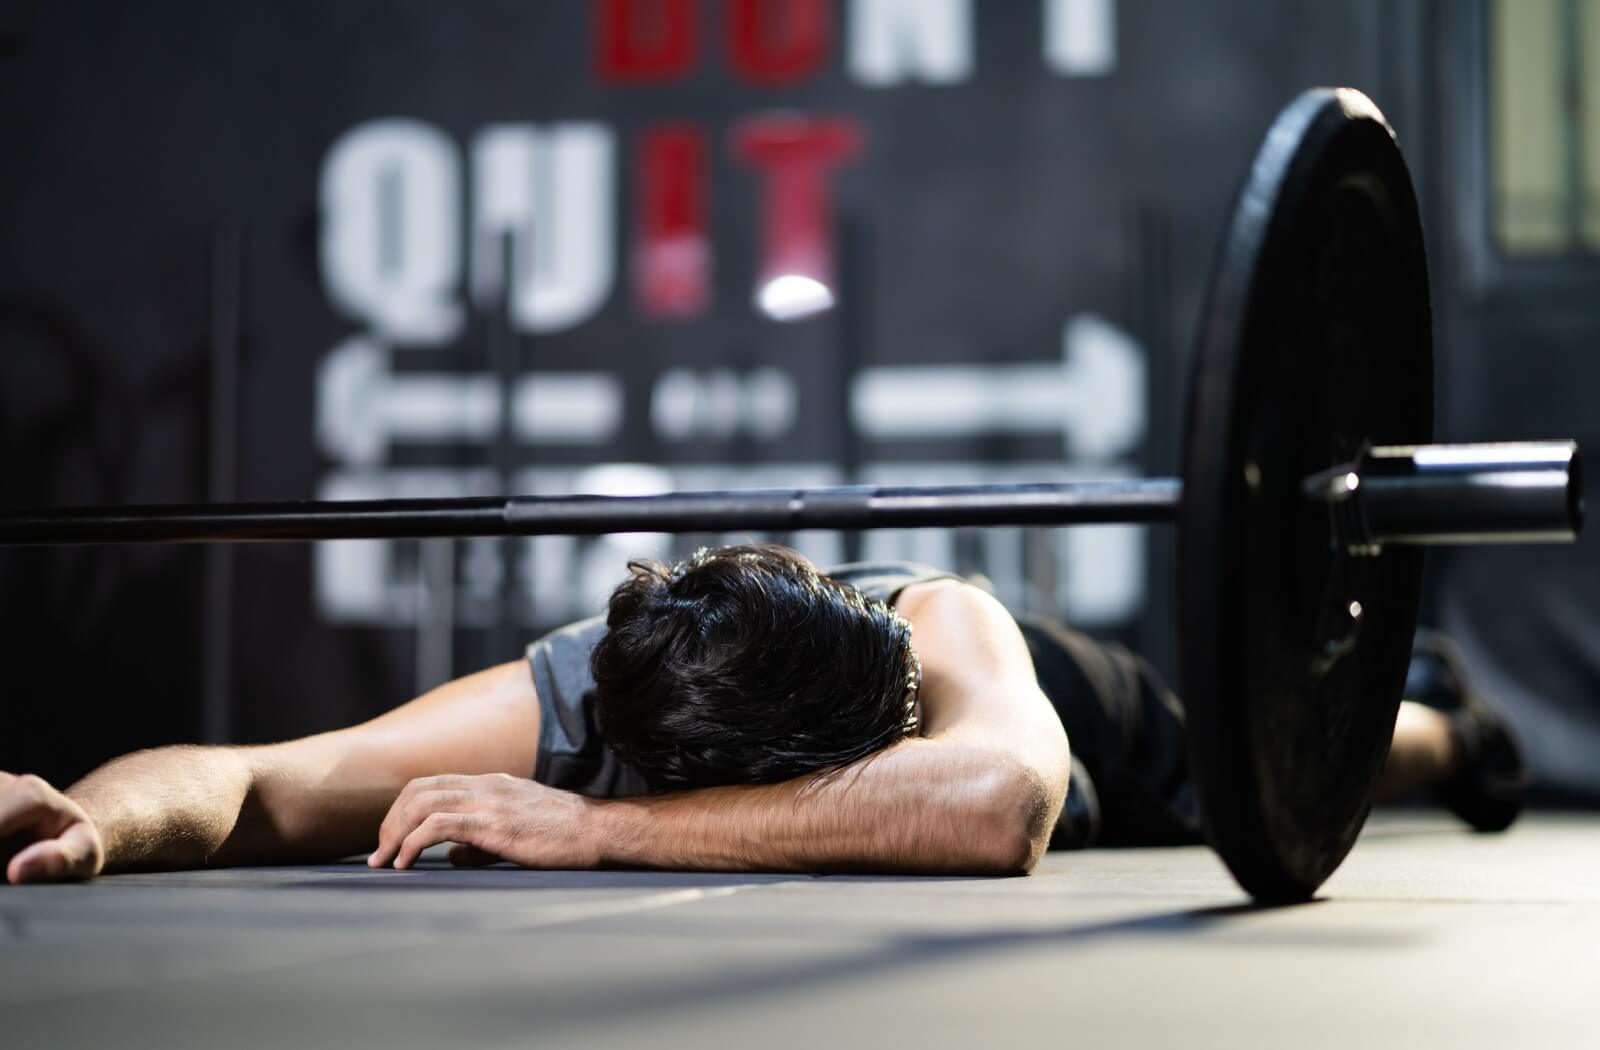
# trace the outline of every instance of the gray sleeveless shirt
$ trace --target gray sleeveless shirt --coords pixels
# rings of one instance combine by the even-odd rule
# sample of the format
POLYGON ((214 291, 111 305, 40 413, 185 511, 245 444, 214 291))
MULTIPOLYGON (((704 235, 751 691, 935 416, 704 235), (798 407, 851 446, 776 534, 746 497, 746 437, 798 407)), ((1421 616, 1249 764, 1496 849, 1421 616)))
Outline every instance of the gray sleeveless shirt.
MULTIPOLYGON (((540 707, 540 736, 533 779, 553 787, 595 797, 623 797, 650 793, 643 777, 622 762, 601 737, 594 722, 593 703, 594 682, 590 670, 590 655, 607 630, 603 614, 560 628, 533 642, 526 650, 540 707)), ((855 587, 870 597, 893 604, 902 590, 911 584, 953 577, 951 573, 911 563, 854 563, 826 571, 826 575, 855 587)))

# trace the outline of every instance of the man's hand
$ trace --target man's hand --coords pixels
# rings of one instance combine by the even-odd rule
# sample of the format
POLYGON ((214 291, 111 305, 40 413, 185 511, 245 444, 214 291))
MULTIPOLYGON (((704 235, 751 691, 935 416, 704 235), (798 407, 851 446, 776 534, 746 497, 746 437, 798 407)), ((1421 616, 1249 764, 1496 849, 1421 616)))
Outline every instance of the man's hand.
POLYGON ((0 862, 5 862, 6 881, 13 883, 89 880, 99 874, 105 864, 105 849, 99 830, 82 808, 42 779, 30 774, 17 776, 0 771, 0 862))
POLYGON ((601 853, 594 825, 594 805, 588 798, 501 773, 476 776, 434 776, 410 781, 395 801, 381 825, 378 848, 369 856, 368 866, 407 869, 424 849, 447 841, 455 844, 449 857, 456 864, 479 864, 503 859, 528 868, 555 869, 593 868, 601 863, 601 853))

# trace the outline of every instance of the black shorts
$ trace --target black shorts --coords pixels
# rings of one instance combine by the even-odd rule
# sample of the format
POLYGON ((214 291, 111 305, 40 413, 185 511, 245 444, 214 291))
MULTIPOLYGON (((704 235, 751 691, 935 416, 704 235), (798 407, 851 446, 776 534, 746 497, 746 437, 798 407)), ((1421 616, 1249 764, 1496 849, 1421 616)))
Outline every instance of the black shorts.
POLYGON ((1119 644, 1102 642, 1050 620, 1024 616, 1017 618, 1031 653, 1041 688, 1053 703, 1067 732, 1074 757, 1074 779, 1086 774, 1092 784, 1078 788, 1098 803, 1098 834, 1093 844, 1127 846, 1177 845, 1203 842, 1196 797, 1188 772, 1188 757, 1182 704, 1149 663, 1119 644))

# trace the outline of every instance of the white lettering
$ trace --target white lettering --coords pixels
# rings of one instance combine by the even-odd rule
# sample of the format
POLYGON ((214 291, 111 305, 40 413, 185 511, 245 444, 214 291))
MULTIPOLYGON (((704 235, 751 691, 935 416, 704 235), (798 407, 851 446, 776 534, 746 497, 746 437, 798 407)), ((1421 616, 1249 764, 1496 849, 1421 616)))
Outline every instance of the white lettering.
POLYGON ((729 369, 714 369, 702 374, 682 367, 667 370, 655 383, 651 396, 650 415, 654 431, 665 440, 680 441, 700 439, 727 440, 742 432, 761 440, 773 440, 789 432, 797 416, 799 395, 792 378, 782 370, 763 367, 743 376, 729 369))
POLYGON ((1062 561, 1066 570, 1059 598, 1063 614, 1070 623, 1090 626, 1122 623, 1133 619, 1142 607, 1145 590, 1145 551, 1143 530, 1133 526, 1118 525, 1069 528, 1058 530, 1059 539, 1064 547, 1062 561))
POLYGON ((970 77, 973 63, 972 13, 970 0, 852 0, 849 9, 849 44, 848 65, 853 78, 866 85, 880 88, 918 79, 935 84, 962 82, 970 77))
POLYGON ((1068 77, 1104 76, 1114 72, 1117 64, 1116 39, 1116 0, 1044 0, 1044 25, 1043 44, 1046 63, 1054 71, 1068 77))
POLYGON ((1145 437, 1147 410, 1147 373, 1144 350, 1126 332, 1095 314, 1079 314, 1068 321, 1062 333, 1063 397, 1058 409, 1067 418, 1068 446, 1079 459, 1104 460, 1134 450, 1145 437))
MULTIPOLYGON (((487 442, 496 438, 500 417, 501 389, 498 377, 481 373, 429 372, 394 374, 392 356, 386 348, 366 336, 354 336, 337 346, 320 364, 317 376, 316 429, 319 445, 329 456, 351 465, 377 465, 383 461, 392 442, 487 442)), ((512 431, 518 440, 532 444, 587 445, 610 441, 622 424, 624 397, 620 380, 608 372, 548 372, 528 373, 517 378, 511 392, 512 431)))
POLYGON ((524 332, 547 333, 578 325, 599 310, 614 284, 616 266, 613 224, 615 147, 613 131, 597 123, 572 123, 541 129, 526 125, 502 125, 483 130, 474 142, 474 214, 472 240, 471 279, 474 298, 488 305, 507 294, 513 320, 524 332), (508 294, 505 271, 509 240, 512 275, 508 294))
POLYGON ((1060 364, 891 366, 863 370, 852 383, 851 416, 860 433, 870 438, 897 440, 1061 431, 1065 449, 1079 459, 1106 460, 1135 448, 1144 435, 1146 419, 1146 371, 1143 350, 1126 333, 1098 316, 1083 314, 1069 320, 1062 331, 1060 364))
POLYGON ((340 138, 329 151, 320 176, 321 263, 326 292, 336 308, 349 317, 369 324, 374 332, 395 346, 436 345, 457 336, 464 317, 454 294, 460 277, 459 164, 452 142, 437 129, 415 120, 387 119, 357 125, 340 138))

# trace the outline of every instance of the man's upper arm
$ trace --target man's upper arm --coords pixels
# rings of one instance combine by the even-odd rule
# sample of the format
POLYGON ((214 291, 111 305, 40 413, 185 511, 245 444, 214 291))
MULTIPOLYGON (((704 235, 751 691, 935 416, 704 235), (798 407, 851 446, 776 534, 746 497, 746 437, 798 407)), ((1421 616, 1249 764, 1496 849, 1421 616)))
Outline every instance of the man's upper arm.
POLYGON ((1053 706, 1040 689, 1026 642, 1010 613, 993 596, 969 584, 947 579, 913 586, 902 597, 897 607, 913 624, 912 643, 923 663, 923 732, 929 738, 947 736, 1007 752, 1044 777, 1050 788, 1064 791, 1070 764, 1066 736, 1053 706))
POLYGON ((539 704, 527 662, 517 660, 451 682, 361 725, 291 741, 249 749, 253 784, 237 829, 224 853, 249 856, 264 848, 308 855, 338 855, 362 851, 375 842, 380 821, 402 788, 412 779, 449 773, 474 774, 501 772, 526 777, 534 772, 540 728, 539 704))

